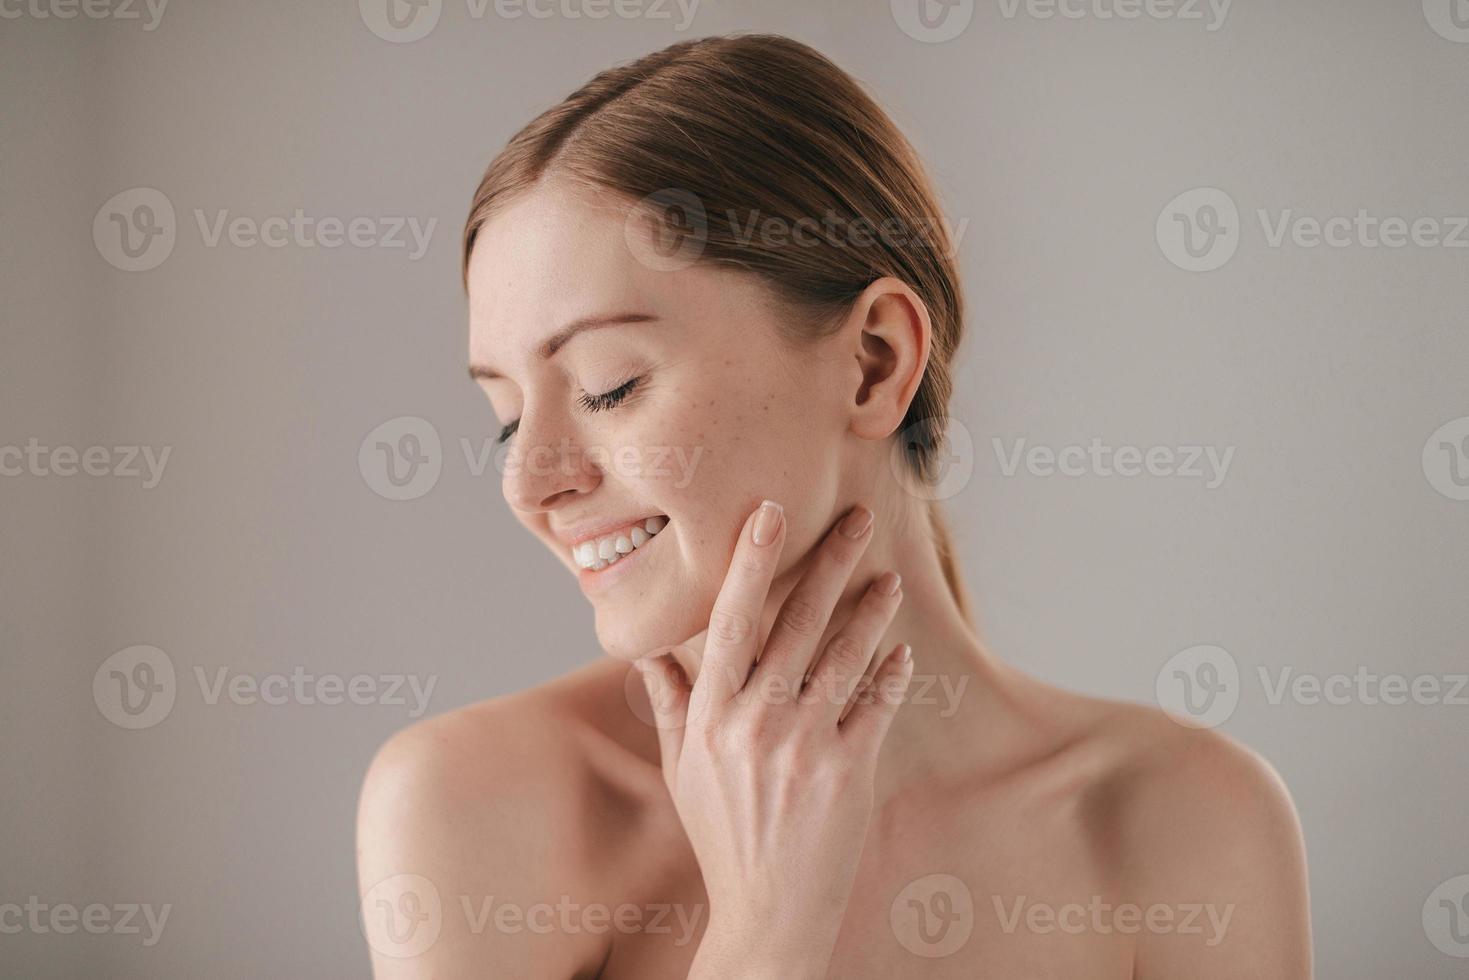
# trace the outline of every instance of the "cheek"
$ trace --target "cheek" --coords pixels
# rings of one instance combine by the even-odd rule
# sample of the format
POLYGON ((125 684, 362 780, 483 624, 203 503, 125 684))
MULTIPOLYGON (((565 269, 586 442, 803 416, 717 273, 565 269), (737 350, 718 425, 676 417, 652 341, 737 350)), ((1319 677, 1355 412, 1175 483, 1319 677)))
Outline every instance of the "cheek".
POLYGON ((792 392, 779 389, 751 365, 727 359, 705 366, 699 384, 680 387, 662 420, 662 437, 691 459, 698 458, 696 481, 704 492, 747 492, 749 488, 789 467, 792 450, 800 441, 800 406, 792 392))

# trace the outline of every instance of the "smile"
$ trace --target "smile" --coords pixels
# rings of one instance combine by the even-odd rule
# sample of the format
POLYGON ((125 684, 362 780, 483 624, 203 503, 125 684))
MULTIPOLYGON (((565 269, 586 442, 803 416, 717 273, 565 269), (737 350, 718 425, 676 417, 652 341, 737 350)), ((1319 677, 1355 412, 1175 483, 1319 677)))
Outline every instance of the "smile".
POLYGON ((616 563, 624 556, 633 552, 648 542, 666 526, 668 519, 664 516, 654 516, 581 543, 571 548, 572 561, 580 568, 595 571, 616 563))

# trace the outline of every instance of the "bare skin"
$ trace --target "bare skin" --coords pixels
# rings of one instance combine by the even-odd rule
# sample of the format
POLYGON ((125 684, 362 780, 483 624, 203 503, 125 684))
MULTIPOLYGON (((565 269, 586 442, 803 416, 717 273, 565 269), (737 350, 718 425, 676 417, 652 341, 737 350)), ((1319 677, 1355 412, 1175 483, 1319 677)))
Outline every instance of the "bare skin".
POLYGON ((929 356, 927 312, 902 282, 879 279, 860 297, 842 328, 799 356, 779 346, 772 324, 782 313, 748 275, 701 264, 675 271, 648 268, 620 244, 626 228, 616 202, 549 182, 487 223, 470 263, 471 361, 503 376, 482 383, 502 424, 518 420, 503 490, 513 512, 573 574, 579 572, 566 538, 589 521, 667 515, 654 545, 609 586, 583 583, 607 657, 545 685, 423 721, 395 735, 375 758, 363 788, 358 827, 359 873, 376 977, 834 977, 1307 978, 1312 970, 1305 861, 1298 822, 1284 786, 1265 762, 1218 732, 1193 730, 1150 708, 1080 697, 1029 678, 995 658, 958 612, 922 523, 924 501, 907 492, 889 464, 890 445, 929 356), (881 697, 814 716, 830 704, 780 704, 746 752, 720 764, 774 788, 791 756, 769 732, 820 731, 829 756, 845 752, 852 785, 831 797, 784 802, 782 832, 761 837, 752 829, 774 804, 758 797, 721 801, 712 782, 678 775, 667 737, 719 720, 723 731, 749 731, 717 714, 670 727, 634 663, 672 646, 685 682, 710 687, 740 655, 773 665, 772 651, 819 668, 831 641, 866 610, 864 676, 879 679, 899 643, 913 648, 901 702, 884 717, 881 697), (696 475, 613 466, 583 454, 573 467, 514 465, 539 446, 703 447, 696 475), (425 909, 381 884, 403 874, 430 885, 439 902, 431 944, 373 931, 376 908, 425 909), (761 577, 754 634, 742 650, 709 649, 709 620, 736 578, 761 577), (635 309, 658 320, 588 330, 545 361, 535 346, 577 316, 635 309), (752 511, 767 497, 785 505, 779 546, 755 562, 747 539, 752 511), (814 605, 819 626, 798 645, 780 613, 822 573, 832 596, 814 605), (833 528, 857 504, 876 514, 862 544, 832 559, 833 528), (647 378, 621 406, 592 416, 573 407, 578 396, 611 390, 632 374, 647 378), (900 594, 874 615, 873 585, 889 570, 901 574, 900 594), (874 723, 865 736, 844 744, 830 733, 865 712, 874 723), (760 856, 739 874, 731 854, 760 856))

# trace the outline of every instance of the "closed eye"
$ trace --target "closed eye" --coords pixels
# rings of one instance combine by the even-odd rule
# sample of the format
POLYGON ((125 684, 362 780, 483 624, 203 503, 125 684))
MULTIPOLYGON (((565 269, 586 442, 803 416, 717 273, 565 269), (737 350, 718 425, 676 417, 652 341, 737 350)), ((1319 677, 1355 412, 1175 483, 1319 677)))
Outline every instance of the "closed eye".
POLYGON ((613 390, 597 395, 585 394, 578 400, 584 409, 591 412, 603 411, 616 406, 630 394, 643 379, 635 376, 613 390))
MULTIPOLYGON (((586 412, 600 412, 615 407, 626 399, 636 388, 643 381, 643 377, 634 377, 608 392, 597 394, 583 394, 577 401, 586 412)), ((519 419, 504 426, 497 438, 497 443, 504 443, 518 430, 519 419)))

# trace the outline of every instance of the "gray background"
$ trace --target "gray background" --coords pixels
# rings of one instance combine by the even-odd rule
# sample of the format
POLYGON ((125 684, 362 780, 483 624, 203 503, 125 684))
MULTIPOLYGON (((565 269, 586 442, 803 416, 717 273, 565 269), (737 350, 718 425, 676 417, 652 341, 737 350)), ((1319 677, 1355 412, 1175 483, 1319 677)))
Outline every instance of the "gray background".
POLYGON ((1204 643, 1228 649, 1244 677, 1226 730, 1269 757, 1290 785, 1307 833, 1319 975, 1340 978, 1465 976, 1467 965, 1432 946, 1420 918, 1431 891, 1469 868, 1464 706, 1269 703, 1255 672, 1446 674, 1466 669, 1469 504, 1437 492, 1421 457, 1431 432, 1469 413, 1469 250, 1269 247, 1255 211, 1445 217, 1469 214, 1469 46, 1435 34, 1417 0, 1234 4, 1218 31, 1199 21, 1039 18, 979 1, 963 34, 935 45, 905 35, 885 0, 702 2, 687 32, 654 18, 473 18, 463 0, 446 0, 438 26, 420 41, 393 44, 371 33, 356 3, 171 2, 155 31, 134 20, 0 19, 1 445, 172 447, 163 481, 153 490, 125 477, 0 476, 0 781, 0 901, 172 903, 164 936, 0 934, 0 976, 129 978, 363 976, 369 967, 357 920, 352 827, 360 776, 377 745, 410 720, 405 705, 208 704, 193 671, 436 677, 429 714, 534 684, 598 656, 588 609, 559 564, 509 518, 494 469, 473 476, 460 446, 492 435, 493 415, 464 374, 464 303, 458 281, 458 232, 481 168, 518 126, 601 68, 693 35, 768 29, 811 43, 870 85, 930 162, 953 221, 967 223, 960 251, 972 310, 954 410, 973 441, 972 475, 949 504, 972 592, 996 652, 1039 676, 1085 692, 1151 702, 1160 668, 1177 652, 1204 643), (1061 447, 1098 437, 1109 444, 1236 447, 1225 483, 1208 491, 1197 478, 1004 475, 991 440, 1061 447), (206 247, 193 214, 290 215, 297 207, 314 216, 438 219, 428 254, 413 262, 402 248, 206 247), (1238 254, 1212 273, 1183 272, 1161 250, 1154 221, 1177 193, 1217 186, 1239 204, 1238 254), (93 218, 112 195, 139 186, 162 190, 177 211, 174 252, 150 272, 119 272, 91 240, 93 218), (91 688, 105 658, 138 643, 161 647, 178 671, 176 705, 160 723, 134 732, 108 722, 91 688), (390 501, 374 491, 357 458, 368 431, 401 415, 428 419, 443 440, 441 479, 416 501, 390 501))

